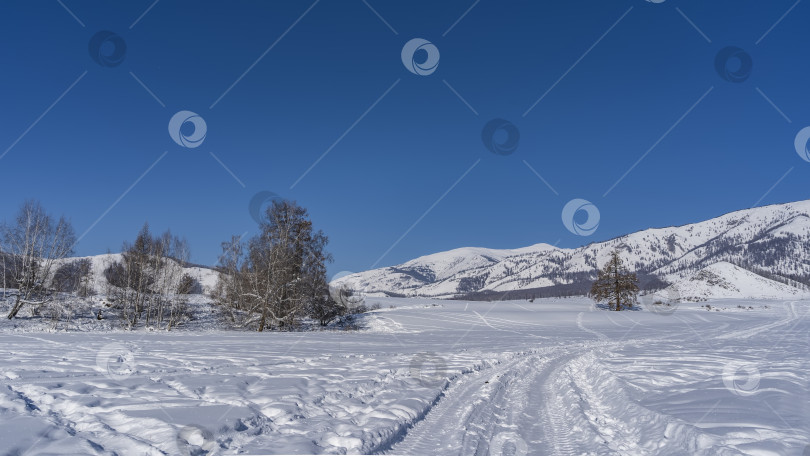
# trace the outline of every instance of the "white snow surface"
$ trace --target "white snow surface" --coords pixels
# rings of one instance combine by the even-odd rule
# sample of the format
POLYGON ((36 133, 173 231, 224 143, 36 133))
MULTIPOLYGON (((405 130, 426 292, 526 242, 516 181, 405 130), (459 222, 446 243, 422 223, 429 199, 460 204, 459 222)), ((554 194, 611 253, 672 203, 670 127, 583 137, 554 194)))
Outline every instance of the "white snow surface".
POLYGON ((625 263, 636 272, 655 275, 671 283, 687 278, 707 266, 717 262, 751 263, 749 267, 759 271, 784 277, 797 276, 810 277, 810 263, 804 260, 810 255, 810 201, 765 206, 733 212, 706 221, 674 227, 648 229, 601 242, 596 242, 577 248, 558 248, 544 243, 524 248, 504 250, 467 247, 420 257, 399 265, 346 275, 337 280, 336 284, 346 283, 353 289, 369 296, 398 296, 452 298, 472 292, 491 291, 501 292, 546 287, 578 280, 574 275, 591 273, 603 266, 614 249, 618 249, 625 263))
POLYGON ((361 331, 255 332, 205 330, 206 303, 198 303, 199 318, 182 330, 167 332, 139 330, 34 331, 24 320, 0 322, 0 443, 4 454, 164 455, 169 454, 206 454, 188 443, 204 448, 210 454, 326 454, 487 455, 491 454, 568 455, 806 455, 810 444, 810 402, 808 398, 808 301, 713 300, 709 311, 704 304, 682 302, 664 313, 647 310, 615 312, 600 310, 585 298, 484 302, 377 298, 383 308, 363 316, 361 331))

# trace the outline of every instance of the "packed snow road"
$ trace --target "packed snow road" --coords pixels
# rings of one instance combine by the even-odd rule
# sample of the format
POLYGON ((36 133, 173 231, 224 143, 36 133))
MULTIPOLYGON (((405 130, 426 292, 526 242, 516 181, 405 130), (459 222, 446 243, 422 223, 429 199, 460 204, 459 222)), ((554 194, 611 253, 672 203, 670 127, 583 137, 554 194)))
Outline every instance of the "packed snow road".
POLYGON ((698 303, 658 312, 643 310, 617 313, 594 309, 586 299, 571 299, 478 303, 373 298, 385 307, 367 316, 363 332, 255 333, 212 331, 69 333, 25 332, 0 325, 0 440, 4 454, 201 454, 374 453, 428 455, 711 454, 802 455, 810 447, 809 302, 711 301, 711 310, 698 303))

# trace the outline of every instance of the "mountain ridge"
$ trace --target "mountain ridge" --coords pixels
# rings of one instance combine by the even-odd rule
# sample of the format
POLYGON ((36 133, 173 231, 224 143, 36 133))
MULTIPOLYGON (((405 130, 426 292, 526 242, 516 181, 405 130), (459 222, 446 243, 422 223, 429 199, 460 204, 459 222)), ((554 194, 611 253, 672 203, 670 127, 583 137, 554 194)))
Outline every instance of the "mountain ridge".
POLYGON ((477 293, 502 293, 526 290, 575 289, 577 284, 588 284, 613 249, 620 250, 629 267, 652 282, 673 283, 717 262, 725 261, 780 282, 801 286, 810 286, 810 261, 806 261, 810 252, 810 200, 806 200, 732 211, 701 222, 642 230, 575 248, 559 248, 543 243, 512 249, 493 249, 482 247, 463 247, 421 256, 398 265, 347 275, 333 282, 370 295, 413 296, 440 298, 468 297, 477 293))

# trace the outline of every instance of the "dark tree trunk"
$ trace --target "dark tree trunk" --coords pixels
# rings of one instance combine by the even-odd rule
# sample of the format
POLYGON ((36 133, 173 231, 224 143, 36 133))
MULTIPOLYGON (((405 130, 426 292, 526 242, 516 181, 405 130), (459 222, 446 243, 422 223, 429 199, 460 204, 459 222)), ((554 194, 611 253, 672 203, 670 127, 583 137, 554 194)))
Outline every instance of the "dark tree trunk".
POLYGON ((262 313, 259 324, 258 331, 262 332, 264 328, 266 320, 266 316, 267 310, 265 305, 262 309, 262 313))
POLYGON ((13 307, 9 313, 7 317, 8 319, 12 319, 16 317, 17 314, 22 307, 24 303, 21 299, 19 293, 16 297, 15 303, 13 307))

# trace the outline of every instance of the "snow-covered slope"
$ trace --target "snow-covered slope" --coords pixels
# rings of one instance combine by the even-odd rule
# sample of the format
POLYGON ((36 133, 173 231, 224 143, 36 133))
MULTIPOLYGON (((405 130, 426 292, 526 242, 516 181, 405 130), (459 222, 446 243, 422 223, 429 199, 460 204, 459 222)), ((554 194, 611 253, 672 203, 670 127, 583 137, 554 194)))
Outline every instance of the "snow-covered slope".
MULTIPOLYGON (((100 255, 85 257, 67 258, 57 261, 55 265, 52 269, 52 274, 62 264, 82 259, 89 259, 91 262, 91 285, 94 290, 99 293, 104 293, 106 289, 107 281, 104 274, 105 269, 115 262, 122 260, 122 254, 104 254, 100 255)), ((218 272, 212 269, 197 266, 189 267, 184 267, 179 263, 175 263, 175 267, 182 269, 182 274, 175 274, 178 279, 185 274, 187 274, 196 279, 200 284, 202 289, 202 293, 207 294, 211 292, 216 285, 219 276, 218 272)))
POLYGON ((574 249, 557 248, 546 244, 511 250, 476 248, 463 248, 416 258, 403 264, 349 275, 338 280, 356 290, 372 295, 397 295, 447 298, 482 291, 501 292, 549 287, 590 281, 598 265, 602 267, 612 249, 618 249, 631 268, 643 275, 654 275, 670 283, 687 278, 709 265, 722 261, 734 263, 757 273, 782 277, 810 284, 810 220, 810 200, 762 207, 734 212, 702 222, 675 227, 649 229, 574 249))
POLYGON ((726 298, 741 299, 778 299, 785 300, 801 298, 808 298, 807 293, 795 287, 771 280, 726 262, 719 262, 703 269, 686 279, 680 280, 669 287, 664 292, 678 297, 685 301, 705 301, 711 299, 722 299, 726 298))

